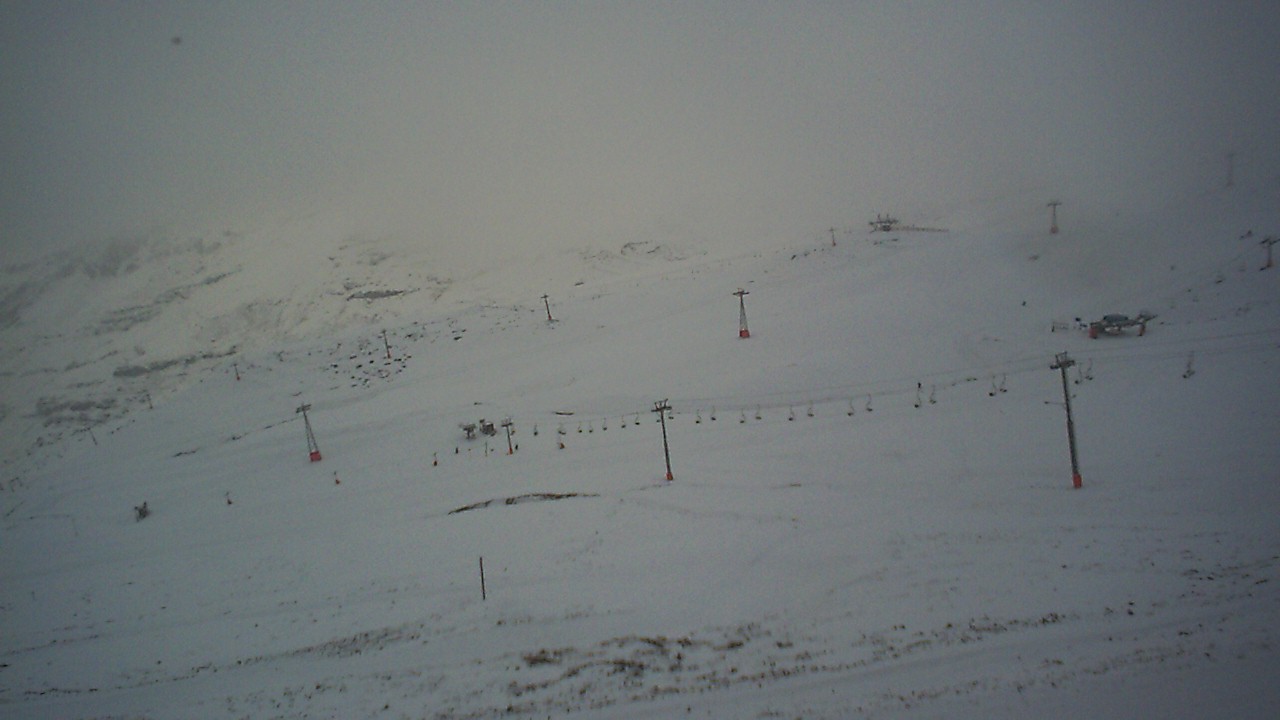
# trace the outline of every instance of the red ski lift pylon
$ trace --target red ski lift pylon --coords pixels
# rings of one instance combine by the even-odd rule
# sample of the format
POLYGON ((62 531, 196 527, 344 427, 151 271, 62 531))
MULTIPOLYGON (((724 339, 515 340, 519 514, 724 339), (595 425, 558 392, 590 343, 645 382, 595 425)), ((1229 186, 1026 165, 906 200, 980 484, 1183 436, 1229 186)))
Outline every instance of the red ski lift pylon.
POLYGON ((734 295, 738 296, 740 300, 740 323, 739 338, 748 338, 750 337, 745 310, 744 296, 749 293, 743 289, 739 289, 734 295))
POLYGON ((311 408, 311 404, 302 404, 295 412, 303 415, 305 430, 308 446, 310 462, 318 462, 322 460, 322 456, 311 425, 307 413, 311 408))

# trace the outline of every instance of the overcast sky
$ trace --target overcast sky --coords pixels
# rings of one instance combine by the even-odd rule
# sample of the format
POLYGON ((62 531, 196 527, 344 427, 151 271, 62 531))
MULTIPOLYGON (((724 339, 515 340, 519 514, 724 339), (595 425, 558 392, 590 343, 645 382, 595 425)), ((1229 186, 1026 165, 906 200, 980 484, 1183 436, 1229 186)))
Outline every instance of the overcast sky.
POLYGON ((1002 197, 1025 197, 1040 207, 1054 196, 1215 185, 1232 150, 1240 177, 1280 178, 1280 2, 1183 1, 699 2, 73 2, 8 0, 0 5, 0 217, 0 242, 8 255, 149 232, 189 236, 222 228, 244 232, 323 208, 356 233, 397 235, 443 248, 561 248, 655 239, 690 245, 704 240, 794 238, 845 223, 866 223, 868 211, 937 214, 1002 197))

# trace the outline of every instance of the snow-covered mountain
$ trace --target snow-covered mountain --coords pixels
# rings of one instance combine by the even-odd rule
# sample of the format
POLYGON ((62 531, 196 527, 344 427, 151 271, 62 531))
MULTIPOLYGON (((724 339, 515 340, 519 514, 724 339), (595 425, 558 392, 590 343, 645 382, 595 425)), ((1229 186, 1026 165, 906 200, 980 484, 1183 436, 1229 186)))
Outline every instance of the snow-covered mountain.
POLYGON ((0 273, 0 330, 5 402, 0 418, 3 428, 5 465, 69 436, 119 418, 182 385, 194 375, 284 342, 327 337, 354 329, 392 325, 455 305, 448 291, 461 278, 443 273, 442 263, 407 241, 338 231, 313 216, 250 232, 227 230, 189 237, 166 235, 116 239, 76 252, 61 252, 38 260, 4 267, 0 273))
POLYGON ((1238 187, 1121 211, 1064 201, 1061 233, 1049 235, 1044 202, 1022 199, 909 221, 947 232, 869 232, 859 216, 832 230, 738 245, 656 237, 470 264, 433 255, 407 238, 345 232, 316 217, 261 230, 119 240, 88 253, 4 268, 0 315, 4 358, 0 715, 7 717, 543 717, 547 716, 878 717, 1270 716, 1280 600, 1277 546, 1280 325, 1276 269, 1262 270, 1265 238, 1280 234, 1273 188, 1238 187), (1057 354, 1074 359, 1068 372, 1084 487, 1073 489, 1057 354), (1145 332, 1089 339, 1080 321, 1153 312, 1145 332), (510 417, 514 433, 467 439, 458 425, 510 417), (306 405, 323 460, 309 463, 301 406, 306 405), (750 338, 739 338, 737 289, 744 289, 750 338), (652 409, 665 399, 672 409, 662 425, 652 409), (664 429, 674 480, 665 480, 664 429))

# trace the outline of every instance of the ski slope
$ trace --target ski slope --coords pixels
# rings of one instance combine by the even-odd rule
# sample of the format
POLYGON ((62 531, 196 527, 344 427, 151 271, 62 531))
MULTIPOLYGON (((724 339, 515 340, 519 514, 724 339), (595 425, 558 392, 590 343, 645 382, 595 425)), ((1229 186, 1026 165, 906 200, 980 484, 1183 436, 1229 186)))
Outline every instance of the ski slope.
MULTIPOLYGON (((1271 717, 1276 706, 1280 603, 1280 434, 1278 269, 1262 270, 1261 237, 1278 232, 1273 192, 1239 188, 1106 217, 1079 211, 1057 236, 1013 229, 973 211, 941 233, 842 234, 751 249, 640 244, 540 257, 445 281, 402 248, 352 250, 362 279, 347 291, 402 289, 385 303, 276 305, 277 315, 242 315, 250 290, 272 281, 264 269, 199 286, 130 332, 177 338, 182 326, 241 316, 192 348, 175 342, 164 358, 216 348, 205 357, 115 381, 122 408, 86 432, 63 431, 8 465, 0 548, 0 717, 23 718, 876 717, 1271 717), (1146 310, 1158 315, 1145 334, 1088 339, 1074 319, 1146 310), (1072 489, 1061 374, 1049 367, 1063 351, 1077 361, 1068 374, 1084 487, 1072 489), (516 434, 466 440, 459 423, 508 418, 516 434), (307 403, 323 460, 310 463, 299 407, 307 403), (654 402, 668 400, 669 483, 654 402), (751 338, 738 338, 736 289, 744 288, 751 338), (154 514, 137 522, 131 507, 146 501, 154 514)), ((290 298, 321 297, 320 264, 289 276, 290 298)), ((204 252, 196 278, 242 264, 225 250, 204 252)), ((298 240, 276 237, 276 258, 301 254, 298 240)))

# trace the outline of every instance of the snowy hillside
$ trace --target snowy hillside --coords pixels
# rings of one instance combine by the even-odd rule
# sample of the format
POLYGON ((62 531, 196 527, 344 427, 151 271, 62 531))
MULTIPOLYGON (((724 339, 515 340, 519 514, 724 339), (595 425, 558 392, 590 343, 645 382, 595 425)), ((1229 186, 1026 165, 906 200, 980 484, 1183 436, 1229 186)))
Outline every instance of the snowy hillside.
POLYGON ((118 243, 97 258, 62 257, 6 271, 2 303, 5 445, 0 601, 0 718, 279 718, 690 717, 1269 717, 1275 712, 1280 610, 1280 391, 1280 269, 1263 270, 1263 238, 1280 234, 1273 189, 1237 188, 1120 213, 1078 207, 1057 236, 1038 228, 1045 208, 970 208, 962 215, 910 219, 949 231, 868 233, 861 219, 832 234, 735 246, 639 240, 448 272, 403 241, 347 236, 296 223, 278 231, 118 243), (1063 351, 1077 362, 1068 372, 1084 487, 1073 490, 1060 372, 1049 368, 1063 351), (1076 320, 1154 312, 1146 331, 1089 339, 1076 320), (460 424, 510 417, 514 433, 466 439, 460 424), (300 407, 306 404, 323 460, 311 463, 300 407), (737 289, 743 288, 751 338, 739 338, 737 289), (672 409, 661 425, 653 405, 665 399, 672 409), (674 479, 665 480, 664 426, 674 479))

